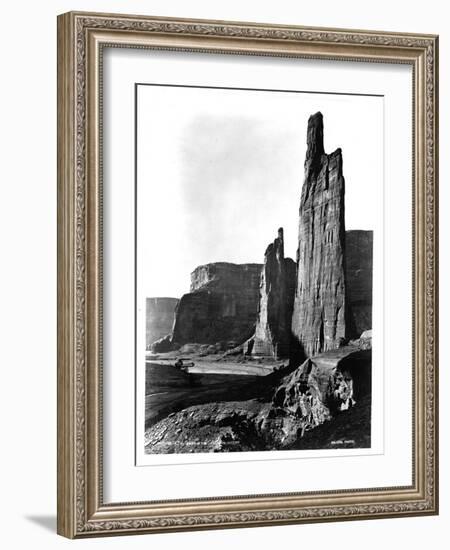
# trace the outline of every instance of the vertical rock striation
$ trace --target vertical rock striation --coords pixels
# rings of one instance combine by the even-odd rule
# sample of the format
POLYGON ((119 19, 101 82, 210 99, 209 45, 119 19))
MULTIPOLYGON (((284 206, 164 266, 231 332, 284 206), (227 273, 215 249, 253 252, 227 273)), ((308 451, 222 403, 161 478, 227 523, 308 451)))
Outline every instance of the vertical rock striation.
POLYGON ((261 274, 259 306, 252 355, 279 358, 288 357, 290 348, 290 332, 295 284, 296 266, 292 259, 284 257, 284 244, 283 231, 281 227, 278 231, 278 237, 266 249, 263 268, 261 274))
POLYGON ((319 112, 310 117, 308 123, 304 182, 302 190, 299 214, 298 274, 292 321, 292 332, 302 354, 310 357, 325 351, 338 348, 347 335, 347 309, 345 271, 344 177, 342 171, 342 153, 340 148, 328 155, 324 152, 323 139, 323 115, 319 112))

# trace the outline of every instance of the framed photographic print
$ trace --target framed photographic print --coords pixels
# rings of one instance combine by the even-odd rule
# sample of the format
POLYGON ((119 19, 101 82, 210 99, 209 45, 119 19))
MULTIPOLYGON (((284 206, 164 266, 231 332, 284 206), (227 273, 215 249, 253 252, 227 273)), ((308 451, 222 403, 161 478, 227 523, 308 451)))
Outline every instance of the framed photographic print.
POLYGON ((438 509, 437 456, 437 149, 438 83, 437 36, 71 12, 58 19, 58 533, 74 537, 436 514, 438 509))

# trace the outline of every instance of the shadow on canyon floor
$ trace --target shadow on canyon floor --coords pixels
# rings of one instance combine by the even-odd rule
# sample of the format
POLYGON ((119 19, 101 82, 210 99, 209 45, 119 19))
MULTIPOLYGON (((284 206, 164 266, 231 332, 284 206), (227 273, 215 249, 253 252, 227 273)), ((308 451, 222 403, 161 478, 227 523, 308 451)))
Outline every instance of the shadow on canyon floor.
POLYGON ((280 378, 288 373, 288 369, 263 376, 257 376, 238 374, 220 374, 212 373, 204 374, 184 372, 170 365, 163 365, 147 361, 146 366, 145 430, 149 428, 157 422, 172 413, 180 411, 190 406, 216 402, 242 401, 256 398, 264 402, 269 402, 272 398, 274 389, 280 378))

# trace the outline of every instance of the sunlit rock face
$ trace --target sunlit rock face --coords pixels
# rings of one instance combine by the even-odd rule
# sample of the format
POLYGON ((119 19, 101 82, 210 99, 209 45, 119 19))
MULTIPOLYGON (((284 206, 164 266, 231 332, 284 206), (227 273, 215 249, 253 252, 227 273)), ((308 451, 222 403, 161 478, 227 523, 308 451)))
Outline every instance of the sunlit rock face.
POLYGON ((345 185, 342 168, 342 151, 338 149, 329 155, 324 152, 323 139, 323 118, 321 112, 309 117, 307 135, 307 148, 305 164, 305 174, 299 210, 298 261, 298 271, 292 320, 292 333, 303 356, 310 357, 322 352, 338 348, 348 335, 348 309, 345 274, 345 220, 344 203, 345 185))

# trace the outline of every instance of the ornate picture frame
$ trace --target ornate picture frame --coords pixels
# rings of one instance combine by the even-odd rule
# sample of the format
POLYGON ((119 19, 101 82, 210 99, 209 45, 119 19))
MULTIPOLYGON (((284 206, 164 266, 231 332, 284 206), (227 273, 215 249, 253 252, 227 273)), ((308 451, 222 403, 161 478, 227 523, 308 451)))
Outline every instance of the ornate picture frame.
POLYGON ((438 514, 438 161, 438 37, 431 35, 301 27, 295 26, 71 12, 58 16, 58 533, 69 538, 174 531, 425 515, 438 514), (103 203, 104 172, 102 112, 103 54, 106 48, 128 48, 148 51, 187 52, 268 57, 275 61, 283 58, 408 65, 412 70, 412 225, 412 341, 410 353, 412 366, 412 484, 396 486, 330 489, 314 491, 259 492, 255 494, 196 498, 154 499, 150 487, 146 501, 105 502, 103 430, 104 324, 103 203))

